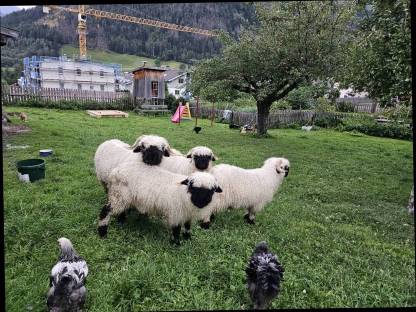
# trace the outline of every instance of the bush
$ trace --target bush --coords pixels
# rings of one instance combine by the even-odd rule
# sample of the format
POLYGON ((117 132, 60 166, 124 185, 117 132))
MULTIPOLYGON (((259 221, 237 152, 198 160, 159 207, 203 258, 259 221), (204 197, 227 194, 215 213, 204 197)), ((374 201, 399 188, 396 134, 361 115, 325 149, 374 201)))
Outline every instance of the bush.
POLYGON ((349 117, 344 119, 338 129, 342 131, 347 131, 351 132, 356 131, 369 135, 374 136, 394 138, 398 139, 411 140, 412 138, 412 133, 410 127, 407 125, 396 122, 393 122, 385 124, 381 124, 376 121, 371 116, 365 116, 367 117, 357 119, 349 117))
POLYGON ((277 101, 273 102, 273 103, 271 107, 270 111, 287 110, 291 109, 292 108, 290 103, 286 100, 282 100, 284 99, 277 101))
POLYGON ((8 105, 24 107, 55 108, 57 109, 70 110, 83 110, 87 109, 98 110, 112 109, 121 110, 134 110, 134 104, 129 97, 126 97, 110 103, 104 102, 99 102, 91 100, 80 101, 74 100, 63 100, 55 101, 45 100, 38 98, 32 98, 27 100, 19 101, 8 103, 3 103, 4 105, 8 105))
POLYGON ((354 106, 352 103, 348 102, 338 102, 336 106, 337 111, 342 112, 353 112, 355 111, 354 106))
POLYGON ((291 108, 296 110, 301 109, 309 109, 315 105, 315 98, 314 100, 315 89, 311 86, 302 86, 292 91, 286 96, 285 100, 290 104, 291 108))
POLYGON ((169 94, 165 99, 165 105, 167 105, 167 108, 173 113, 174 113, 177 107, 176 100, 175 96, 174 96, 171 94, 169 94))
POLYGON ((316 112, 334 112, 335 110, 335 108, 329 100, 324 97, 319 97, 316 101, 314 108, 316 112))
POLYGON ((330 114, 320 113, 322 114, 317 114, 314 120, 314 125, 323 128, 335 128, 340 125, 342 121, 342 117, 334 114, 330 114))

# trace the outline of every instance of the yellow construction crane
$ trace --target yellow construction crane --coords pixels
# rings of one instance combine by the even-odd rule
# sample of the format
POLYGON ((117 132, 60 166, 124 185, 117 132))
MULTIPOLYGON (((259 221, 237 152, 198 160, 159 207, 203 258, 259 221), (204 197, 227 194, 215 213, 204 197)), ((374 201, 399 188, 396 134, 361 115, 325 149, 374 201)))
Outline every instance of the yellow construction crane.
POLYGON ((192 33, 201 35, 214 37, 219 35, 212 31, 169 23, 154 20, 129 16, 121 14, 103 11, 90 8, 85 8, 85 5, 78 5, 78 9, 53 5, 43 6, 43 13, 49 13, 50 10, 60 10, 74 13, 78 13, 78 26, 77 26, 79 37, 80 59, 86 59, 87 52, 86 43, 87 28, 86 19, 87 15, 94 16, 100 18, 105 18, 151 26, 173 30, 192 33))

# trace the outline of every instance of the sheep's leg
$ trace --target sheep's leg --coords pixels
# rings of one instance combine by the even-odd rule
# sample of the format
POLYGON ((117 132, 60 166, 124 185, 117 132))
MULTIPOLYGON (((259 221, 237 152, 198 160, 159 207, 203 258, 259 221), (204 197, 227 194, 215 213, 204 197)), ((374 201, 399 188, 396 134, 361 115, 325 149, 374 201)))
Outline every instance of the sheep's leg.
POLYGON ((244 215, 244 218, 247 223, 251 224, 255 224, 255 212, 253 208, 254 207, 249 207, 251 208, 248 208, 247 214, 244 215))
POLYGON ((185 230, 183 234, 183 238, 186 239, 186 240, 191 238, 191 221, 186 221, 188 222, 185 222, 184 226, 185 230))
POLYGON ((127 214, 126 210, 125 212, 124 210, 123 212, 119 214, 116 218, 117 220, 120 224, 124 224, 126 220, 127 214))
POLYGON ((100 213, 99 217, 99 221, 98 232, 100 237, 104 237, 107 235, 108 225, 109 221, 111 217, 111 207, 110 203, 106 203, 103 207, 100 213))
POLYGON ((204 220, 200 222, 200 227, 204 229, 209 229, 210 225, 210 217, 206 217, 208 218, 202 219, 204 220))
POLYGON ((171 239, 171 243, 179 246, 180 244, 180 239, 181 225, 176 225, 178 226, 173 226, 171 227, 172 231, 172 234, 173 238, 171 239))

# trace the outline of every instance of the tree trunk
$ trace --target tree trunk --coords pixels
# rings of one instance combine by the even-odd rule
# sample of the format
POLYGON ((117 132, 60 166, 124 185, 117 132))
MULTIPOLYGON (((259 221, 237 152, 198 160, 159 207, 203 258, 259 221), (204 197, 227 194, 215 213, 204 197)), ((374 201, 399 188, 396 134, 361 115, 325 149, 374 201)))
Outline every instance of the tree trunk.
POLYGON ((257 102, 257 134, 259 135, 263 135, 267 134, 267 121, 271 104, 259 102, 257 102))

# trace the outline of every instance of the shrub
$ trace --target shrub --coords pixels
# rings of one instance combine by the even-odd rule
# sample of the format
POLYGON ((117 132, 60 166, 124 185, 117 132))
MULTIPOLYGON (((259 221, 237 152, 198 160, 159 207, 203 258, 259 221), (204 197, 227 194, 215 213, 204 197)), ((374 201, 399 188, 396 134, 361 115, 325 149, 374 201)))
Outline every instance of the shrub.
POLYGON ((165 104, 170 111, 174 113, 177 107, 176 100, 175 96, 174 96, 171 94, 169 94, 165 99, 165 104))
POLYGON ((328 114, 322 113, 317 113, 314 120, 314 125, 323 128, 335 128, 340 125, 342 121, 342 117, 332 113, 328 114))
POLYGON ((410 140, 412 139, 412 134, 411 130, 409 126, 398 122, 393 122, 385 124, 381 124, 374 120, 374 117, 367 116, 363 118, 353 118, 349 117, 344 119, 338 129, 342 131, 347 131, 351 132, 356 131, 369 135, 382 137, 386 137, 399 139, 410 140))
POLYGON ((128 110, 134 110, 134 104, 129 97, 125 97, 117 100, 113 102, 101 102, 90 100, 85 100, 81 101, 75 100, 60 100, 56 101, 44 100, 40 98, 33 98, 26 100, 19 101, 8 103, 3 103, 5 106, 10 105, 24 107, 54 108, 58 109, 69 110, 79 110, 92 109, 103 110, 107 109, 128 110))
POLYGON ((311 86, 302 86, 292 91, 284 98, 288 101, 291 106, 291 108, 296 110, 299 109, 309 109, 315 105, 315 98, 314 100, 315 89, 311 86))
POLYGON ((324 97, 319 97, 316 101, 314 108, 316 112, 334 112, 335 110, 335 108, 329 100, 324 97))
POLYGON ((282 99, 281 100, 273 102, 272 106, 271 107, 270 111, 287 110, 291 109, 292 108, 290 103, 286 100, 282 99))
POLYGON ((354 106, 352 103, 348 102, 338 102, 336 106, 337 111, 342 112, 353 112, 355 111, 354 106))

